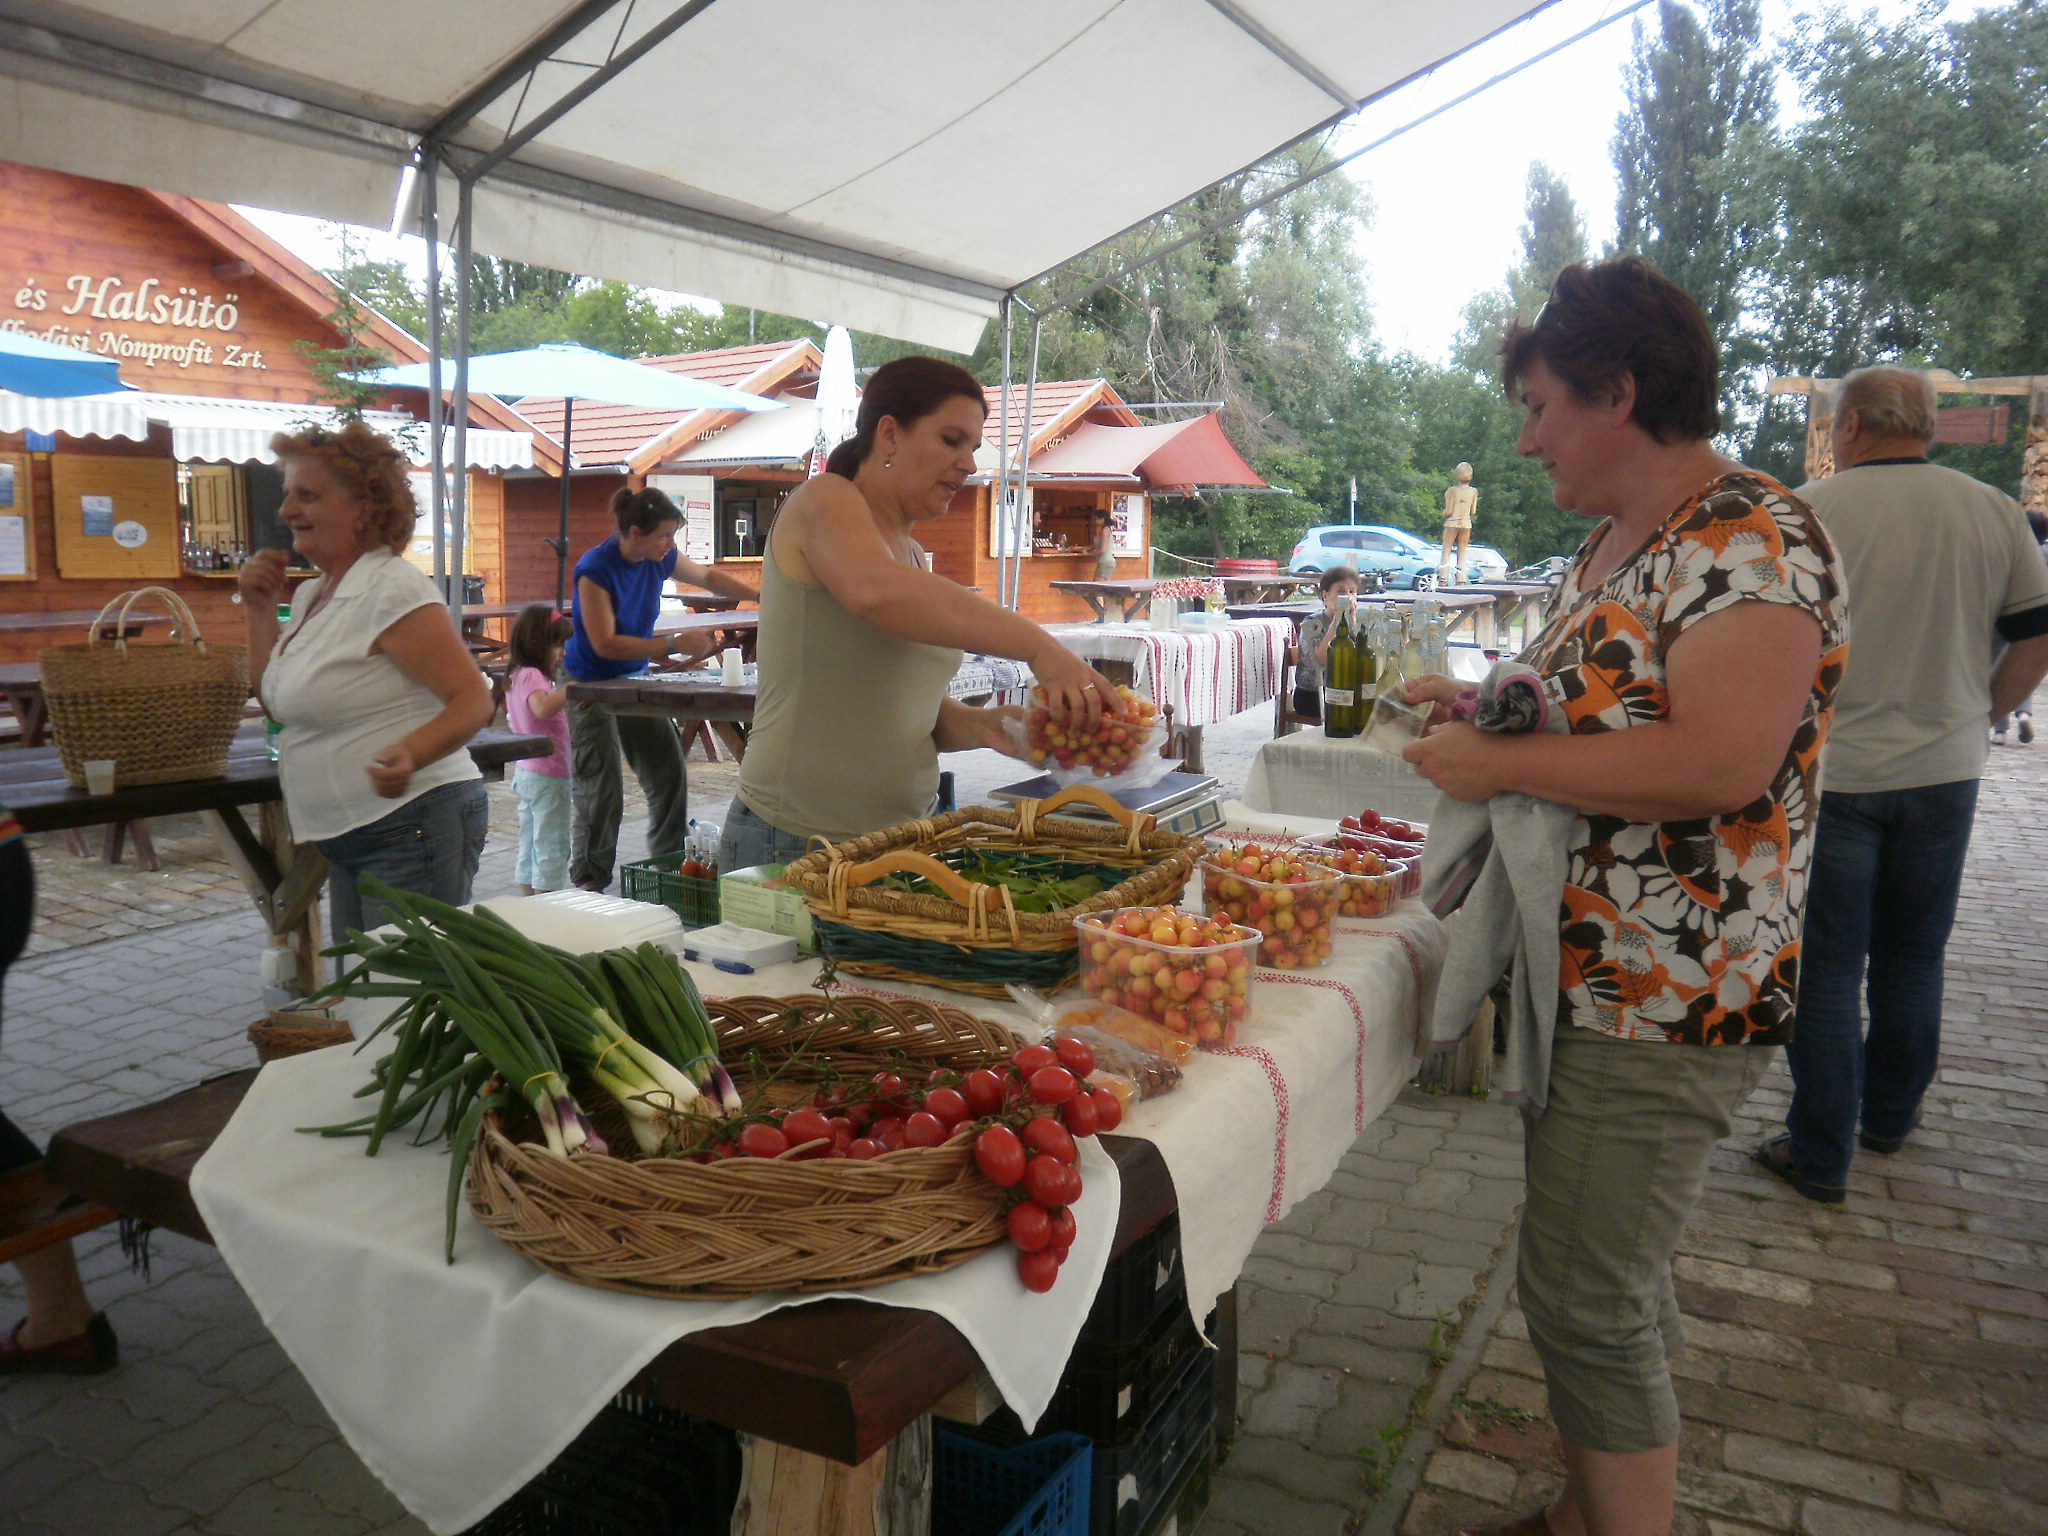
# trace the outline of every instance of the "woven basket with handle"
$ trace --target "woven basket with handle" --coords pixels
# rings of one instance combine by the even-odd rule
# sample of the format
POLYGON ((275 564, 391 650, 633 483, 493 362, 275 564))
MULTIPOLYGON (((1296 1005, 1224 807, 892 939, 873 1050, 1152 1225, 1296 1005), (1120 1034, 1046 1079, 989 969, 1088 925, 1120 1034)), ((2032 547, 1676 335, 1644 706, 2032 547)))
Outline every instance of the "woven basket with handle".
POLYGON ((1173 901, 1185 885, 1204 846, 1201 839, 1159 830, 1151 816, 1131 812, 1093 785, 1076 785, 1042 801, 1020 801, 1015 808, 972 807, 901 825, 814 852, 787 866, 782 880, 803 890, 821 950, 847 971, 1000 998, 1010 982, 1050 991, 1069 982, 1078 970, 1078 937, 1072 921, 1078 914, 1173 901), (1078 904, 1044 913, 1018 912, 1007 887, 968 881, 944 863, 947 855, 966 849, 1046 853, 1123 875, 1123 879, 1078 904), (879 888, 872 883, 897 870, 922 875, 948 894, 944 897, 879 888), (1114 825, 1049 814, 1076 801, 1095 805, 1113 818, 1114 825))
MULTIPOLYGON (((519 1114, 491 1113, 477 1139, 468 1168, 468 1200, 480 1223, 551 1273, 597 1287, 660 1296, 718 1297, 864 1287, 953 1267, 1003 1239, 1007 1231, 1003 1193, 978 1171, 967 1138, 932 1148, 908 1148, 864 1161, 735 1158, 713 1163, 627 1156, 562 1158, 527 1140, 519 1114)), ((889 1068, 909 1078, 939 1066, 969 1070, 1016 1046, 1007 1032, 960 1010, 915 1000, 806 996, 742 997, 707 1002, 720 1053, 746 1098, 787 1104, 811 1096, 826 1066, 851 1075, 889 1068)), ((633 1144, 607 1104, 594 1117, 616 1152, 633 1144)))
POLYGON ((112 760, 117 788, 218 777, 226 773, 228 751, 249 697, 246 646, 206 642, 182 597, 168 589, 152 585, 110 599, 89 630, 87 641, 48 646, 38 656, 51 731, 70 785, 86 788, 85 761, 112 760), (100 637, 111 612, 120 605, 114 625, 118 633, 130 610, 145 599, 164 605, 176 621, 170 641, 141 643, 100 637))

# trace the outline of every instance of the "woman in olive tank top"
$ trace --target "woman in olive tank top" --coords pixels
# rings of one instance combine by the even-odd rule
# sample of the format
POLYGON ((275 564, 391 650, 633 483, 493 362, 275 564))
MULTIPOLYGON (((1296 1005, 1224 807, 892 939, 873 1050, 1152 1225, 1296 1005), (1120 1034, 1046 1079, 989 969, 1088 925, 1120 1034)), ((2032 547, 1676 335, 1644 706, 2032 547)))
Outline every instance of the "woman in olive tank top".
POLYGON ((1108 681, 1033 622, 931 572, 911 532, 916 523, 943 516, 973 473, 987 410, 983 387, 965 369, 938 359, 908 356, 877 369, 862 396, 855 436, 833 451, 825 472, 793 492, 775 521, 763 559, 755 721, 719 853, 723 870, 791 860, 814 835, 838 842, 929 813, 937 787, 938 753, 988 747, 1019 755, 1005 724, 1019 709, 975 709, 948 698, 947 687, 966 649, 1030 663, 1055 712, 1096 717, 1118 700, 1108 681))

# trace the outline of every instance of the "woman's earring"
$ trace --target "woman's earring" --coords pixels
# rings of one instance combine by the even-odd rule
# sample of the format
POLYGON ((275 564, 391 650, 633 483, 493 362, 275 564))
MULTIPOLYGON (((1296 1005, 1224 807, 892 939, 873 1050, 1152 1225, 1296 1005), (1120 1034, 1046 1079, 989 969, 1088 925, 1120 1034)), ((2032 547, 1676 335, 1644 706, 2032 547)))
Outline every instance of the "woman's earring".
POLYGON ((893 454, 884 458, 884 469, 892 467, 893 463, 893 454))

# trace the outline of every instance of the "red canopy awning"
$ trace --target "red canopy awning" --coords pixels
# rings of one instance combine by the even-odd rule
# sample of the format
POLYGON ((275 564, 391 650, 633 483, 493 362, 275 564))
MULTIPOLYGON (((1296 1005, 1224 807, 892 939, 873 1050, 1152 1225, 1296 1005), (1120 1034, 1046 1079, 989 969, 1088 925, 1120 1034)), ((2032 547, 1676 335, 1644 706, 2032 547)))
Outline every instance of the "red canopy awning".
POLYGON ((1031 459, 1030 477, 1082 480, 1142 478, 1149 487, 1235 486, 1259 488, 1267 485, 1229 443, 1214 412, 1184 421, 1145 427, 1114 426, 1083 422, 1062 442, 1031 459))

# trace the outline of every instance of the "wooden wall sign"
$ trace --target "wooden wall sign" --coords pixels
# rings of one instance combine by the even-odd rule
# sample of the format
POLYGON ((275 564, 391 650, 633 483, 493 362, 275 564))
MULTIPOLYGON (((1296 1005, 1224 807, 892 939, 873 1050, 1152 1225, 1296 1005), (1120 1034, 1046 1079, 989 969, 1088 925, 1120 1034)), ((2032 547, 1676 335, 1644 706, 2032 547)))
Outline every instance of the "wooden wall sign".
POLYGON ((55 542, 59 575, 66 579, 164 580, 177 577, 182 569, 180 524, 175 465, 170 459, 56 453, 50 458, 55 542))
POLYGON ((2007 441, 2010 407, 2005 404, 1982 406, 1947 406, 1938 408, 1935 442, 1956 444, 2001 445, 2007 441))

